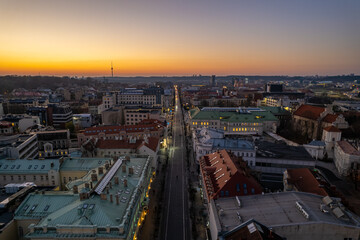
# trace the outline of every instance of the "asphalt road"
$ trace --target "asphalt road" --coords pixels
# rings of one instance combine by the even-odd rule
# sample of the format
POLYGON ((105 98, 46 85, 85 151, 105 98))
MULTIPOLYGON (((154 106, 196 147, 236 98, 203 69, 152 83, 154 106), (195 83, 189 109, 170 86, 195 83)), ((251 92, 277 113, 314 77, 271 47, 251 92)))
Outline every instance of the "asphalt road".
POLYGON ((178 240, 191 239, 189 212, 188 203, 188 190, 186 166, 186 151, 184 133, 184 126, 182 112, 179 100, 177 95, 175 106, 175 110, 173 126, 173 145, 170 149, 170 155, 167 175, 165 181, 165 185, 164 212, 162 224, 161 239, 178 240))

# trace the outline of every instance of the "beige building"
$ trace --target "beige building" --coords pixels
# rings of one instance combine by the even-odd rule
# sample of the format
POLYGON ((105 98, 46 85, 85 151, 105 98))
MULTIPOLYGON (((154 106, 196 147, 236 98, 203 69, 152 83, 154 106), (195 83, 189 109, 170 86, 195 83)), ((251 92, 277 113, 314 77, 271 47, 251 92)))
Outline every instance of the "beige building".
POLYGON ((35 160, 36 159, 31 160, 20 159, 16 160, 0 160, 0 186, 4 186, 10 183, 15 183, 32 182, 39 186, 58 186, 60 183, 59 171, 60 163, 58 159, 35 160))

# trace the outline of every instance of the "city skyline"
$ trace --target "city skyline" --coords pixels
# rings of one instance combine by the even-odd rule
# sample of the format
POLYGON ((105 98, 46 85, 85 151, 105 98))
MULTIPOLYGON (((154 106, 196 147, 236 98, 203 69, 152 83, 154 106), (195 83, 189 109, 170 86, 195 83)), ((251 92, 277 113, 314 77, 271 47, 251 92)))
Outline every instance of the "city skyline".
POLYGON ((48 2, 44 1, 11 1, 1 0, 0 5, 0 27, 2 31, 0 42, 0 75, 10 74, 27 75, 56 75, 111 76, 111 60, 114 66, 114 76, 185 75, 199 74, 206 75, 230 75, 234 74, 249 75, 330 75, 360 73, 360 34, 358 30, 360 23, 360 1, 303 1, 299 2, 275 1, 229 1, 225 2, 209 1, 188 1, 184 2, 168 1, 142 1, 138 2, 124 1, 75 1, 48 2))

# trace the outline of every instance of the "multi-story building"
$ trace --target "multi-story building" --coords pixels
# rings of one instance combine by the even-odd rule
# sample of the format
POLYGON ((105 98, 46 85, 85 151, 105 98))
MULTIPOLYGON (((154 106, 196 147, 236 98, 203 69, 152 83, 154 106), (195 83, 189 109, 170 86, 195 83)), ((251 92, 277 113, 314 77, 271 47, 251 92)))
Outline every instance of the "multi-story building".
POLYGON ((155 137, 159 138, 162 137, 164 130, 164 124, 156 120, 151 120, 151 119, 138 123, 140 124, 134 125, 112 126, 96 126, 89 128, 85 129, 77 135, 79 147, 80 147, 87 141, 92 138, 94 139, 98 138, 99 139, 125 139, 130 137, 138 139, 142 139, 145 135, 148 137, 155 137))
POLYGON ((98 171, 90 171, 89 174, 81 179, 75 180, 73 184, 68 184, 72 191, 62 192, 57 191, 40 193, 31 193, 27 197, 17 209, 14 217, 19 235, 20 240, 25 238, 33 240, 38 239, 56 239, 60 238, 75 239, 82 239, 86 238, 99 239, 136 239, 141 226, 148 212, 149 192, 151 188, 152 176, 152 171, 150 165, 150 158, 143 156, 131 156, 127 158, 120 158, 115 162, 109 164, 108 169, 97 168, 98 171))
POLYGON ((126 107, 123 109, 124 115, 124 121, 126 125, 134 125, 139 123, 144 120, 149 119, 155 119, 160 121, 163 120, 161 113, 161 108, 148 108, 130 107, 126 107))
POLYGON ((305 167, 310 168, 315 168, 315 161, 303 146, 291 146, 284 144, 279 144, 268 142, 262 141, 256 143, 257 153, 255 170, 262 172, 262 178, 267 174, 279 174, 281 179, 284 171, 289 168, 301 168, 305 167))
POLYGON ((117 104, 124 105, 150 106, 152 107, 157 106, 158 106, 162 107, 164 90, 160 88, 153 87, 146 89, 126 88, 121 91, 117 93, 117 104))
POLYGON ((241 157, 238 157, 231 153, 225 150, 221 150, 204 156, 200 158, 199 162, 202 179, 202 184, 205 195, 204 197, 208 203, 212 199, 216 199, 224 197, 229 197, 245 195, 262 194, 262 188, 255 178, 250 174, 250 170, 247 166, 246 162, 243 161, 241 157))
MULTIPOLYGON (((298 240, 306 240, 310 239, 323 240, 354 239, 358 239, 360 232, 360 226, 359 217, 355 215, 343 206, 339 200, 328 196, 324 197, 319 195, 301 192, 281 192, 261 195, 240 196, 225 198, 221 198, 211 201, 208 208, 209 214, 209 226, 212 240, 223 239, 222 236, 253 219, 272 229, 272 232, 278 234, 287 239, 298 240)), ((256 231, 260 227, 254 226, 249 226, 252 231, 256 231)))
POLYGON ((322 107, 307 105, 301 105, 293 114, 293 129, 303 135, 308 137, 310 139, 320 139, 322 135, 322 131, 325 127, 334 126, 340 129, 344 129, 348 128, 348 124, 344 117, 341 115, 333 113, 331 109, 322 107))
POLYGON ((360 163, 360 151, 359 151, 352 146, 349 142, 345 141, 339 141, 335 143, 334 155, 334 159, 335 165, 337 169, 340 174, 346 176, 350 174, 350 170, 355 168, 355 164, 359 165, 360 163))
POLYGON ((278 107, 282 107, 291 112, 293 112, 299 105, 304 104, 305 104, 305 99, 291 99, 287 96, 268 96, 270 97, 265 97, 261 100, 258 100, 258 106, 263 106, 278 107))
POLYGON ((2 121, 6 121, 12 123, 15 128, 21 133, 25 132, 28 129, 32 127, 40 124, 40 120, 38 116, 34 116, 24 115, 20 114, 22 115, 8 115, 3 118, 2 121))
POLYGON ((264 131, 276 132, 279 121, 270 111, 264 110, 260 108, 219 108, 221 107, 207 108, 200 109, 196 108, 189 111, 190 117, 190 124, 192 129, 196 129, 205 127, 223 130, 225 135, 262 135, 264 131))
POLYGON ((92 118, 91 114, 73 114, 73 122, 74 126, 78 129, 81 129, 91 127, 92 123, 92 118))
POLYGON ((37 138, 35 134, 25 134, 23 135, 18 135, 0 136, 0 156, 5 157, 3 158, 20 159, 32 159, 37 157, 38 149, 38 145, 37 138))
POLYGON ((38 160, 28 160, 24 159, 10 160, 6 160, 2 159, 4 160, 0 160, 0 186, 4 186, 10 183, 15 183, 32 182, 39 186, 58 186, 60 183, 59 172, 59 168, 60 164, 58 159, 38 160))
POLYGON ((209 128, 204 128, 197 130, 193 131, 193 146, 196 158, 196 161, 203 156, 214 152, 218 150, 223 150, 223 149, 231 151, 235 155, 243 158, 243 160, 247 162, 250 167, 255 166, 255 160, 256 152, 255 147, 253 143, 249 141, 241 139, 224 138, 224 132, 220 130, 217 130, 209 128))
POLYGON ((67 105, 58 105, 52 104, 48 106, 50 112, 52 116, 53 124, 54 127, 59 128, 65 128, 65 125, 68 123, 72 122, 73 113, 72 112, 71 108, 67 105))
POLYGON ((133 154, 137 154, 148 155, 153 158, 152 165, 155 169, 157 165, 157 154, 160 146, 159 142, 159 138, 155 137, 148 137, 145 135, 143 139, 137 139, 130 136, 128 139, 91 139, 84 144, 81 148, 84 157, 109 157, 114 158, 118 157, 122 155, 133 154))
POLYGON ((323 186, 322 183, 317 180, 310 169, 306 168, 299 168, 297 169, 288 169, 284 172, 283 179, 284 187, 284 191, 295 191, 306 192, 319 195, 324 197, 329 195, 323 186))
POLYGON ((66 156, 69 154, 70 140, 70 134, 69 130, 58 130, 54 131, 42 131, 36 132, 37 139, 38 145, 38 154, 39 158, 50 158, 57 157, 66 156))

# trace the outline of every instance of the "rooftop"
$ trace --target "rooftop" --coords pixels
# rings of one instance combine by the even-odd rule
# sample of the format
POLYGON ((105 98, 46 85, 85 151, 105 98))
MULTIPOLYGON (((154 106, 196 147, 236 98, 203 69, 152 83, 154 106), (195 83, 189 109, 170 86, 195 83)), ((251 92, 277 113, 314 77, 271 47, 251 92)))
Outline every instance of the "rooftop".
POLYGON ((222 214, 219 218, 222 226, 228 226, 228 230, 232 229, 242 223, 251 219, 255 219, 260 222, 269 227, 273 227, 287 225, 296 225, 312 223, 318 223, 322 222, 334 224, 339 224, 351 227, 355 227, 359 228, 360 225, 359 218, 346 210, 344 211, 339 209, 336 205, 331 209, 329 204, 325 204, 322 196, 309 193, 299 192, 282 192, 278 193, 272 193, 261 195, 256 195, 227 198, 221 198, 214 201, 215 206, 218 210, 222 209, 222 214), (336 213, 340 210, 345 215, 342 217, 337 217, 336 213), (299 204, 306 214, 303 214, 301 210, 297 207, 297 202, 299 204), (321 210, 319 206, 323 206, 324 211, 321 210), (307 213, 308 218, 305 217, 307 213), (241 204, 239 207, 239 201, 241 204))
POLYGON ((322 129, 328 132, 341 132, 338 128, 332 125, 324 128, 322 129))
MULTIPOLYGON (((261 193, 262 188, 261 187, 254 178, 250 175, 250 171, 247 167, 246 163, 240 158, 230 153, 229 154, 226 150, 222 150, 203 156, 199 161, 200 166, 203 177, 203 180, 205 184, 205 188, 208 198, 215 198, 219 196, 220 191, 223 191, 226 184, 228 187, 224 189, 229 190, 229 184, 234 184, 229 180, 236 179, 236 184, 240 185, 245 183, 250 182, 251 184, 250 188, 254 187, 254 192, 250 194, 257 194, 261 193)), ((231 196, 234 191, 230 191, 231 196)))
POLYGON ((111 158, 64 158, 63 162, 61 165, 60 169, 63 171, 88 171, 90 170, 104 165, 107 161, 110 162, 111 158))
POLYGON ((349 142, 345 141, 339 141, 337 142, 336 142, 342 150, 344 152, 351 155, 355 155, 360 156, 360 151, 356 150, 349 142))
POLYGON ((310 105, 302 104, 294 113, 294 115, 310 119, 315 120, 316 120, 320 117, 321 113, 325 111, 325 108, 321 107, 314 106, 310 105))
POLYGON ((79 194, 75 194, 71 191, 65 192, 46 192, 43 194, 30 194, 17 209, 15 213, 15 219, 29 219, 40 220, 34 227, 34 233, 28 234, 32 237, 52 238, 57 237, 95 237, 126 238, 132 223, 133 217, 139 209, 137 207, 143 201, 145 193, 148 188, 150 173, 150 157, 138 155, 134 155, 128 160, 121 157, 111 167, 104 177, 97 182, 89 197, 82 200, 79 199, 79 194), (96 193, 100 185, 104 185, 104 188, 100 195, 96 193), (110 228, 110 231, 106 232, 106 228, 110 228), (44 227, 47 227, 47 231, 44 231, 44 227), (77 231, 81 228, 81 232, 77 231))
POLYGON ((318 181, 308 168, 301 168, 299 169, 287 169, 288 179, 287 178, 288 183, 293 184, 298 190, 299 191, 311 193, 316 194, 322 196, 328 196, 327 192, 325 191, 323 187, 321 187, 319 182, 318 181))
POLYGON ((60 164, 58 159, 52 159, 34 160, 36 159, 30 160, 23 159, 11 160, 6 160, 2 159, 1 161, 0 159, 0 174, 21 174, 46 173, 51 170, 53 170, 58 171, 59 169, 60 164))
POLYGON ((309 161, 313 161, 312 157, 311 156, 306 150, 303 146, 291 146, 284 144, 262 141, 257 143, 256 142, 257 150, 257 157, 273 158, 282 159, 300 160, 309 161))

